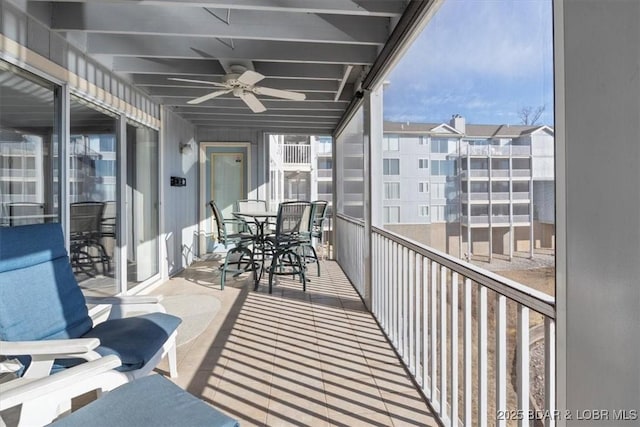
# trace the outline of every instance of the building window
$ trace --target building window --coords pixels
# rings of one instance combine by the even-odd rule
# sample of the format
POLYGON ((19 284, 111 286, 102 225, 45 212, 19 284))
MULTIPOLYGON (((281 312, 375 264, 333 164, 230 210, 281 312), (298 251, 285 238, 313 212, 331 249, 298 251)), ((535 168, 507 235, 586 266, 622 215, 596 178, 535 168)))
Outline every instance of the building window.
POLYGON ((333 169, 332 168, 332 159, 330 158, 318 158, 317 161, 318 169, 329 170, 333 169))
POLYGON ((400 174, 399 169, 399 159, 383 159, 383 175, 398 175, 400 174))
POLYGON ((445 206, 443 205, 433 205, 435 206, 431 206, 432 211, 431 214, 431 221, 434 222, 444 222, 445 220, 445 206))
POLYGON ((431 141, 431 152, 434 153, 449 153, 449 139, 441 138, 432 138, 431 141))
POLYGON ((427 205, 419 205, 418 208, 418 216, 421 217, 428 217, 429 215, 429 206, 427 205))
POLYGON ((423 136, 420 136, 419 139, 419 145, 427 145, 428 142, 427 137, 423 136))
POLYGON ((457 167, 456 166, 456 160, 431 160, 431 175, 440 176, 454 176, 456 172, 457 167))
POLYGON ((397 135, 385 135, 383 139, 383 151, 399 151, 399 136, 397 135))
POLYGON ((384 198, 387 200, 396 200, 400 199, 400 183, 398 182, 385 182, 384 185, 384 198))
POLYGON ((387 224, 394 223, 399 223, 400 221, 400 207, 398 206, 385 206, 383 209, 383 222, 387 224))
POLYGON ((432 192, 432 198, 439 199, 444 199, 445 197, 445 183, 432 183, 431 194, 432 192))
POLYGON ((429 182, 419 182, 418 185, 418 192, 422 193, 426 193, 429 192, 429 182))
POLYGON ((419 169, 424 169, 428 168, 429 164, 429 160, 425 158, 421 158, 419 159, 418 160, 418 165, 419 169))

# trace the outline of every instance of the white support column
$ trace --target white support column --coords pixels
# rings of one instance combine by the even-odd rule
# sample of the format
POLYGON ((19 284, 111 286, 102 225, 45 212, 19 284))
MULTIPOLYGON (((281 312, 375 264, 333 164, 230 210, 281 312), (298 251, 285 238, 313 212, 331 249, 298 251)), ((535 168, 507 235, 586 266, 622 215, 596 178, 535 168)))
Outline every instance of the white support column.
POLYGON ((379 192, 380 187, 374 188, 374 179, 377 185, 382 178, 381 169, 382 164, 381 150, 383 134, 383 121, 382 88, 366 92, 364 102, 364 133, 363 137, 364 169, 364 249, 363 253, 364 267, 364 302, 370 309, 371 305, 371 279, 372 275, 371 254, 371 247, 372 225, 374 218, 378 224, 382 201, 379 192))

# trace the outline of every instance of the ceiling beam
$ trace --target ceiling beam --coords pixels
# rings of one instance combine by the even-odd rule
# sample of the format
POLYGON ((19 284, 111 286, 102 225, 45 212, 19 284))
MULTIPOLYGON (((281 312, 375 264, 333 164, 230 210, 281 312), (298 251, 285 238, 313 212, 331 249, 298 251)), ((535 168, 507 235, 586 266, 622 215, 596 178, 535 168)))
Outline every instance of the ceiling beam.
POLYGON ((328 43, 383 46, 389 34, 389 19, 377 17, 303 14, 266 11, 240 10, 231 12, 229 23, 224 22, 211 14, 226 16, 227 10, 158 6, 139 7, 139 4, 97 3, 84 4, 76 3, 52 3, 52 30, 61 31, 83 31, 91 33, 164 35, 178 37, 230 38, 235 41, 242 39, 328 43))
MULTIPOLYGON (((263 117, 302 117, 325 118, 341 118, 341 112, 330 112, 318 110, 303 110, 294 112, 288 111, 281 111, 277 109, 271 109, 263 113, 259 113, 263 117)), ((215 116, 226 117, 228 116, 239 117, 245 116, 236 111, 220 111, 222 109, 198 111, 187 111, 174 109, 174 112, 189 120, 191 119, 206 118, 210 116, 215 116)))
MULTIPOLYGON (((339 85, 337 81, 329 80, 313 80, 291 79, 282 79, 266 78, 257 83, 257 85, 276 89, 309 92, 328 92, 335 93, 339 90, 339 85)), ((213 85, 209 86, 205 84, 185 82, 170 80, 171 75, 155 75, 133 74, 131 80, 136 86, 153 88, 160 87, 201 88, 216 88, 213 85)), ((205 77, 196 80, 208 81, 220 83, 223 78, 203 78, 205 77)))
MULTIPOLYGON (((319 13, 343 15, 366 16, 399 17, 406 6, 407 0, 319 0, 315 1, 303 0, 184 0, 138 0, 135 4, 150 6, 159 5, 166 6, 201 7, 243 10, 254 10, 284 12, 311 13, 319 13)), ((85 3, 103 3, 105 0, 69 0, 70 2, 85 3)), ((110 0, 114 3, 130 3, 132 0, 110 0)), ((38 1, 50 1, 48 0, 34 0, 38 1)))
MULTIPOLYGON (((113 71, 120 73, 137 74, 151 74, 187 76, 224 76, 225 72, 218 60, 212 59, 177 59, 118 57, 113 60, 113 71)), ((276 63, 253 61, 254 70, 270 78, 304 79, 321 80, 341 80, 343 66, 334 64, 276 63)))
MULTIPOLYGON (((189 88, 163 87, 148 88, 148 93, 152 96, 163 98, 174 98, 183 99, 186 101, 193 98, 197 98, 207 94, 224 88, 211 87, 189 88)), ((306 100, 300 101, 295 101, 303 103, 317 101, 334 101, 334 94, 327 92, 310 92, 306 94, 306 100)), ((256 96, 262 101, 269 100, 276 102, 283 102, 280 98, 263 95, 256 96)), ((218 97, 215 99, 235 99, 234 95, 230 93, 218 97)), ((344 96, 336 102, 343 102, 344 106, 349 102, 350 98, 344 96)))
POLYGON ((260 40, 239 40, 235 41, 233 48, 215 39, 210 39, 195 37, 182 37, 147 35, 98 34, 90 32, 87 36, 87 50, 89 54, 102 54, 118 56, 148 57, 163 58, 200 58, 251 59, 257 61, 313 63, 350 64, 366 65, 373 63, 377 55, 377 48, 373 46, 351 45, 342 45, 319 43, 276 42, 260 40))
MULTIPOLYGON (((346 107, 346 103, 342 102, 324 101, 278 101, 270 99, 266 100, 261 101, 268 109, 288 111, 313 110, 344 111, 346 107)), ((186 104, 186 102, 176 98, 167 98, 162 100, 164 105, 177 107, 204 108, 213 108, 236 109, 249 110, 244 102, 238 98, 232 99, 213 99, 197 106, 186 104)))

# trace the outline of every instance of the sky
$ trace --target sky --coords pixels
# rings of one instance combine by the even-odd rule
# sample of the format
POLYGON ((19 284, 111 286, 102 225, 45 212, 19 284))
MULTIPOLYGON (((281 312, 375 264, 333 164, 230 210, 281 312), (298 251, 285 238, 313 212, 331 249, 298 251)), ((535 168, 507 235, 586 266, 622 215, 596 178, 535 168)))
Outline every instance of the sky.
POLYGON ((392 121, 446 123, 454 113, 464 116, 467 123, 484 124, 522 124, 518 112, 524 107, 544 107, 544 111, 538 123, 553 125, 553 84, 552 9, 551 0, 446 0, 386 79, 384 95, 384 119, 392 121))

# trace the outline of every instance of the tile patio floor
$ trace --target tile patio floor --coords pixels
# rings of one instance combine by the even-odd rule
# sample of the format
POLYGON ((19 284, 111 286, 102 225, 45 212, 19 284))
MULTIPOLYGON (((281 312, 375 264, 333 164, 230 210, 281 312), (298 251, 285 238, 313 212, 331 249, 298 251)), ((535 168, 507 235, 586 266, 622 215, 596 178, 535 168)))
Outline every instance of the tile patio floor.
MULTIPOLYGON (((239 420, 242 426, 438 426, 436 421, 372 317, 336 263, 329 261, 322 262, 322 277, 315 276, 315 266, 311 266, 310 281, 304 294, 298 282, 286 279, 279 282, 272 295, 268 294, 265 278, 257 293, 248 279, 229 279, 224 290, 219 289, 219 277, 215 261, 200 261, 155 290, 153 294, 174 295, 212 295, 221 300, 222 308, 199 337, 178 347, 178 377, 175 382, 190 392, 239 420)), ((166 361, 159 368, 166 371, 166 361)))

